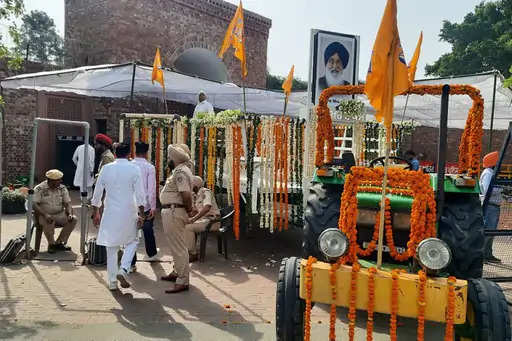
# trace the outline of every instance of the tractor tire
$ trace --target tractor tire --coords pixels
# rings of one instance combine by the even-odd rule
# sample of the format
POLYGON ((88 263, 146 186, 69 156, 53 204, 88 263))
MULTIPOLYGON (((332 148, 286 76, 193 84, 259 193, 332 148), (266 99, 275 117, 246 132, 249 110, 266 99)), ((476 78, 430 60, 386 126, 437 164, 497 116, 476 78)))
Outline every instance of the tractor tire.
POLYGON ((452 254, 452 261, 447 270, 450 274, 462 279, 477 278, 481 278, 483 269, 484 240, 483 220, 481 206, 478 194, 459 194, 447 193, 443 213, 439 222, 438 229, 439 238, 446 242, 450 247, 452 254))
POLYGON ((303 257, 307 259, 309 256, 313 256, 320 260, 324 258, 318 247, 318 237, 326 228, 337 228, 338 225, 341 197, 343 190, 343 186, 329 185, 319 183, 315 183, 310 187, 305 214, 305 225, 303 231, 303 257))
POLYGON ((470 279, 468 282, 468 307, 466 323, 456 328, 456 339, 483 341, 511 341, 511 333, 510 320, 507 302, 501 288, 496 283, 483 279, 470 279))
POLYGON ((276 295, 276 335, 278 341, 302 341, 304 338, 304 321, 305 301, 299 297, 300 277, 300 259, 293 257, 282 259, 279 272, 276 295))

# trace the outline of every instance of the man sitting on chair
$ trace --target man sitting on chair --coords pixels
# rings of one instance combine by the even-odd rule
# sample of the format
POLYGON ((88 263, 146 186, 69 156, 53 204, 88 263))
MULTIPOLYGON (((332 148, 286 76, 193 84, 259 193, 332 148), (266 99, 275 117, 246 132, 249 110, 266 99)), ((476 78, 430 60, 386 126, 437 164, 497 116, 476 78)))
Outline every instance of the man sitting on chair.
POLYGON ((70 196, 68 190, 62 183, 63 172, 54 169, 46 172, 46 176, 47 180, 41 183, 34 188, 34 195, 33 199, 37 222, 41 227, 48 242, 48 252, 53 253, 57 251, 71 251, 70 247, 66 246, 67 241, 77 222, 77 218, 73 214, 70 196), (55 242, 54 231, 57 226, 62 227, 62 231, 55 242))
MULTIPOLYGON (((210 189, 203 187, 203 180, 198 176, 194 176, 192 179, 193 190, 196 195, 194 215, 190 219, 190 223, 185 226, 185 241, 188 249, 190 262, 194 262, 198 260, 198 254, 196 246, 196 233, 205 231, 211 220, 216 219, 220 217, 220 213, 214 196, 210 189)), ((220 223, 214 223, 209 231, 216 231, 220 228, 220 223)))

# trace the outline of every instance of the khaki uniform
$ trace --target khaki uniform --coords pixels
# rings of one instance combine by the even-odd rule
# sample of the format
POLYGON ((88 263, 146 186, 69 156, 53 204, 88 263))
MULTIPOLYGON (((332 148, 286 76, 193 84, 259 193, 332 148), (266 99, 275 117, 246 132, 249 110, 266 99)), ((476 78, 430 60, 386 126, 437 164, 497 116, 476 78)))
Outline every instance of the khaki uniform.
POLYGON ((38 224, 41 226, 49 244, 61 243, 66 244, 71 233, 75 227, 78 219, 73 214, 71 222, 69 221, 65 211, 64 203, 70 203, 71 201, 67 188, 63 185, 61 185, 55 189, 50 189, 46 180, 34 188, 34 193, 33 202, 38 204, 44 213, 48 214, 52 217, 53 222, 49 224, 45 217, 37 214, 38 224), (54 239, 54 231, 56 227, 62 227, 62 230, 57 240, 54 239))
MULTIPOLYGON (((172 256, 174 261, 174 271, 178 277, 175 284, 189 285, 189 257, 184 237, 185 227, 189 220, 189 218, 185 208, 177 207, 173 208, 166 208, 161 211, 163 227, 165 232, 168 237, 172 256)), ((167 180, 160 194, 160 201, 163 206, 168 205, 184 205, 180 192, 192 192, 192 187, 191 183, 192 173, 185 163, 181 163, 173 171, 171 175, 167 180)))
MULTIPOLYGON (((199 190, 196 196, 195 203, 195 208, 199 213, 203 208, 205 206, 210 205, 211 207, 209 211, 202 218, 191 224, 187 224, 185 230, 185 239, 189 253, 194 255, 197 254, 196 243, 196 233, 204 231, 212 219, 216 219, 220 217, 220 211, 218 207, 214 196, 210 189, 203 187, 199 189, 199 190)), ((217 231, 220 227, 220 223, 214 223, 209 231, 217 231)))
POLYGON ((107 164, 115 161, 115 158, 112 152, 108 149, 104 151, 100 157, 100 163, 98 169, 98 175, 101 170, 103 166, 107 164))

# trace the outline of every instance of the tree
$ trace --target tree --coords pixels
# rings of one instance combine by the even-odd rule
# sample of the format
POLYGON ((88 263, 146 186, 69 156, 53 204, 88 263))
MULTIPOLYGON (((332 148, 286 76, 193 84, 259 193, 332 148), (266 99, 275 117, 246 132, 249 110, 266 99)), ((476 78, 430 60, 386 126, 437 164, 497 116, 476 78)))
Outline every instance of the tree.
MULTIPOLYGON (((276 90, 282 90, 282 85, 285 80, 285 77, 279 76, 274 75, 267 73, 266 81, 266 85, 267 89, 276 90)), ((306 82, 294 77, 293 82, 292 89, 295 90, 307 90, 307 82, 306 82)))
POLYGON ((441 41, 445 41, 452 45, 452 51, 442 55, 434 64, 425 66, 425 75, 446 76, 475 73, 497 69, 508 78, 511 74, 510 67, 512 63, 512 0, 500 0, 491 2, 483 2, 475 7, 475 11, 466 15, 462 23, 452 23, 445 20, 439 36, 441 41))
MULTIPOLYGON (((15 44, 19 42, 20 36, 15 20, 23 14, 24 10, 24 5, 23 0, 0 0, 0 22, 4 23, 8 29, 8 34, 15 44)), ((0 32, 0 59, 7 60, 7 65, 9 69, 15 70, 20 68, 22 64, 22 59, 20 54, 15 51, 10 51, 5 41, 4 37, 0 32)))
POLYGON ((63 38, 57 33, 55 23, 44 11, 31 11, 29 15, 24 15, 22 19, 22 24, 20 32, 21 37, 15 49, 20 53, 27 53, 29 59, 43 63, 49 63, 62 64, 64 55, 63 38))

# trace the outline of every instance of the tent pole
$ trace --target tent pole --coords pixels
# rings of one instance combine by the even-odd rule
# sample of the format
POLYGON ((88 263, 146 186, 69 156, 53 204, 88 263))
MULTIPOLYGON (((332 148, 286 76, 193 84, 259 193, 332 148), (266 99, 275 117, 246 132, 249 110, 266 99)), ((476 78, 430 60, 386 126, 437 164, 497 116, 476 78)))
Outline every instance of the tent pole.
POLYGON ((133 105, 134 89, 135 78, 136 68, 136 62, 133 62, 133 68, 131 84, 130 101, 130 108, 133 109, 133 105))
POLYGON ((493 127, 495 110, 495 99, 496 95, 497 77, 497 71, 494 71, 494 76, 493 95, 492 100, 491 117, 490 130, 489 135, 489 139, 488 152, 491 152, 492 150, 493 131, 493 127))

